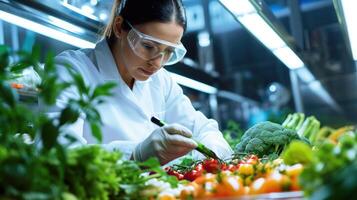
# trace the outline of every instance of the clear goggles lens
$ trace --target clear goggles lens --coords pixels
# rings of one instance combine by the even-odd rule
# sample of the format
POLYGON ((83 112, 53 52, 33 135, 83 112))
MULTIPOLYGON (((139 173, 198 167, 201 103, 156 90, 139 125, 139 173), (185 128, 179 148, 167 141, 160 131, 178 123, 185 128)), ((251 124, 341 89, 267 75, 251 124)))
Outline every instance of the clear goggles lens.
POLYGON ((149 60, 154 59, 160 56, 162 65, 172 65, 180 61, 185 55, 187 51, 182 43, 176 44, 150 36, 140 32, 134 28, 128 23, 132 28, 129 32, 127 38, 129 44, 134 53, 138 56, 145 60, 149 60), (162 51, 162 46, 167 47, 162 51))

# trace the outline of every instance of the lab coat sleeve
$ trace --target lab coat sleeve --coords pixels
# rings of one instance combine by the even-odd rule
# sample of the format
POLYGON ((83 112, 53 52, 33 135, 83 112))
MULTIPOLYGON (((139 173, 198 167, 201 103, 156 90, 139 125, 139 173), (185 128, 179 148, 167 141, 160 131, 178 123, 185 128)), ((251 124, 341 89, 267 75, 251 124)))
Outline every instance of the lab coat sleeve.
MULTIPOLYGON (((163 70, 163 76, 164 81, 166 109, 165 116, 165 120, 169 123, 178 123, 188 128, 192 131, 194 139, 202 143, 211 149, 221 158, 227 158, 231 156, 233 152, 231 148, 228 144, 223 137, 222 133, 219 131, 218 124, 215 120, 206 118, 201 112, 195 110, 192 105, 188 97, 184 95, 182 89, 172 78, 167 71, 163 70)), ((194 151, 192 155, 196 158, 201 158, 204 156, 196 151, 194 151)))
MULTIPOLYGON (((58 73, 60 81, 70 81, 71 77, 68 72, 64 65, 64 64, 68 64, 74 70, 81 74, 86 84, 90 84, 86 76, 81 67, 85 67, 85 62, 76 56, 75 52, 70 51, 56 57, 56 61, 58 73)), ((84 128, 85 126, 85 116, 83 113, 78 120, 73 124, 66 126, 64 132, 77 140, 77 141, 69 146, 72 148, 81 146, 89 144, 84 137, 84 131, 89 129, 84 128)), ((61 110, 66 106, 69 99, 79 99, 79 94, 77 89, 72 86, 65 90, 61 94, 56 101, 56 105, 48 110, 51 111, 47 114, 51 117, 58 116, 61 110)), ((130 159, 132 152, 135 148, 138 142, 130 141, 113 141, 107 144, 100 144, 103 148, 109 151, 120 151, 123 155, 123 159, 130 159)), ((67 140, 62 134, 59 138, 59 142, 63 144, 68 144, 69 140, 67 140)))

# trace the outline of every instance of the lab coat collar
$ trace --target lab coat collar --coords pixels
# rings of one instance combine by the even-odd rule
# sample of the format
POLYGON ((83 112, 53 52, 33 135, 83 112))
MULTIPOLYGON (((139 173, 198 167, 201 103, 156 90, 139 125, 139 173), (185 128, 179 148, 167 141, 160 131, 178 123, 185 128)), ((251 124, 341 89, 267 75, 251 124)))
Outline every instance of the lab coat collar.
MULTIPOLYGON (((120 75, 112 53, 109 47, 106 39, 102 39, 96 44, 95 49, 95 54, 97 63, 99 70, 99 71, 105 80, 122 80, 121 76, 120 75)), ((140 88, 147 83, 151 82, 153 78, 149 77, 148 79, 144 81, 140 81, 136 80, 135 82, 140 88)))
POLYGON ((95 49, 95 55, 99 71, 99 72, 105 80, 117 80, 121 79, 118 69, 117 69, 115 61, 111 51, 107 43, 106 39, 102 39, 96 44, 95 49))

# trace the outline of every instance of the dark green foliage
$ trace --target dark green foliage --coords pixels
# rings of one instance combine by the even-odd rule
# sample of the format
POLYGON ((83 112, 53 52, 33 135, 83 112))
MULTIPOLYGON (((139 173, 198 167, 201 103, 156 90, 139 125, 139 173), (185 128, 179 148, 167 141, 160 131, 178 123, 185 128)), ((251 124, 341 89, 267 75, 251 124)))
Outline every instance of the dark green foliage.
MULTIPOLYGON (((148 179, 158 177, 174 184, 178 182, 167 176, 165 172, 160 168, 158 161, 152 160, 146 163, 139 163, 132 161, 121 161, 119 152, 108 152, 97 146, 90 146, 73 149, 68 149, 58 142, 58 137, 65 134, 64 126, 72 124, 83 114, 89 122, 94 136, 100 141, 102 137, 100 126, 102 122, 100 115, 96 108, 100 104, 104 103, 106 98, 111 95, 111 90, 115 87, 115 83, 106 83, 93 88, 86 85, 81 76, 72 70, 70 66, 64 65, 73 79, 66 82, 60 81, 52 53, 46 57, 44 68, 39 65, 40 51, 36 46, 31 53, 23 52, 11 52, 6 46, 0 46, 0 187, 0 199, 10 199, 47 200, 66 199, 70 200, 83 199, 103 200, 108 199, 145 199, 140 192, 147 187, 145 183, 148 179), (79 99, 70 99, 66 107, 62 109, 57 117, 49 118, 46 114, 46 109, 39 112, 31 110, 20 102, 17 91, 9 86, 9 82, 23 70, 29 67, 33 68, 41 78, 42 82, 37 85, 40 101, 49 107, 54 105, 58 96, 67 88, 74 87, 79 91, 79 99), (31 144, 25 143, 23 139, 24 134, 37 143, 31 144), (140 175, 146 171, 156 171, 154 175, 146 177, 140 175), (17 56, 19 60, 15 63, 9 64, 10 56, 17 56)), ((74 142, 76 138, 66 135, 64 136, 74 142)))

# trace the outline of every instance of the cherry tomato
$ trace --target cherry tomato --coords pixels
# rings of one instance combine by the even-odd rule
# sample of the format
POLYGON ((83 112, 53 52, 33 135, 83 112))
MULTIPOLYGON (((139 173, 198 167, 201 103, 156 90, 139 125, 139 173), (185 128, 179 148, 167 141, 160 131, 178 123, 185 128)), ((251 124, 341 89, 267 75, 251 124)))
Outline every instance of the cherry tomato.
POLYGON ((251 158, 247 160, 246 163, 246 164, 250 164, 254 165, 258 163, 258 160, 252 159, 251 158))
POLYGON ((210 158, 211 159, 207 159, 203 161, 203 166, 204 170, 205 170, 209 173, 217 173, 220 169, 221 165, 218 160, 217 160, 210 158))
POLYGON ((184 179, 191 181, 195 181, 194 180, 202 175, 202 171, 200 172, 196 171, 198 170, 192 169, 194 170, 189 171, 184 174, 184 179))
POLYGON ((237 165, 229 164, 228 166, 227 164, 227 169, 225 170, 228 170, 232 172, 233 172, 237 171, 240 165, 239 164, 237 165))
POLYGON ((241 164, 238 170, 239 174, 249 176, 249 175, 253 175, 254 171, 253 165, 251 164, 241 164))
POLYGON ((250 159, 258 161, 259 160, 258 156, 254 155, 252 155, 248 158, 250 159))
POLYGON ((165 170, 167 174, 173 176, 177 176, 175 177, 179 180, 183 180, 184 179, 184 175, 180 173, 179 172, 174 170, 170 167, 166 167, 165 170))
POLYGON ((222 163, 220 167, 220 170, 223 171, 228 170, 228 164, 224 163, 222 163))
POLYGON ((195 166, 195 170, 199 171, 197 172, 202 172, 203 170, 203 165, 200 163, 195 166))
POLYGON ((251 156, 246 156, 242 161, 241 159, 240 164, 252 164, 254 165, 258 163, 259 162, 259 158, 255 155, 249 155, 251 156))

